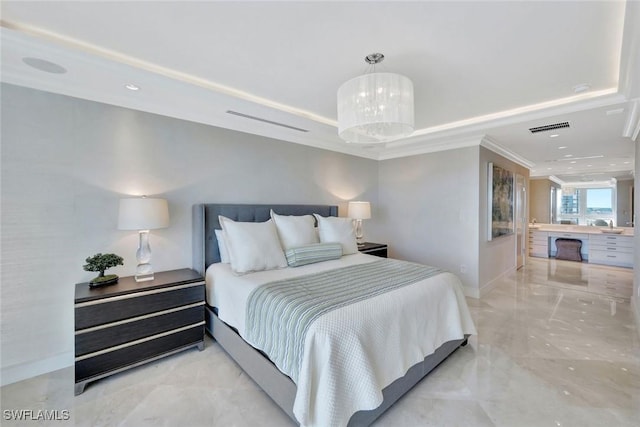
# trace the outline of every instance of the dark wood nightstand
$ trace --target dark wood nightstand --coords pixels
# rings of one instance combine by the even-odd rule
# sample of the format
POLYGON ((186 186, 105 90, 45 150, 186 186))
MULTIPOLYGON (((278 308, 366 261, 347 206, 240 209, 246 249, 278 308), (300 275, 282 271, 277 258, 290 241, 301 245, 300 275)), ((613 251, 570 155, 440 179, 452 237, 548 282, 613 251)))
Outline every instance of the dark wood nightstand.
POLYGON ((204 348, 204 317, 205 291, 204 278, 189 268, 156 273, 154 281, 138 282, 132 277, 120 277, 118 284, 90 289, 87 283, 77 283, 75 291, 75 395, 81 394, 88 383, 143 364, 194 346, 201 350, 204 348))
POLYGON ((385 258, 387 257, 387 251, 388 247, 386 244, 382 244, 369 242, 364 242, 364 246, 358 246, 358 250, 362 253, 366 253, 367 254, 385 258))

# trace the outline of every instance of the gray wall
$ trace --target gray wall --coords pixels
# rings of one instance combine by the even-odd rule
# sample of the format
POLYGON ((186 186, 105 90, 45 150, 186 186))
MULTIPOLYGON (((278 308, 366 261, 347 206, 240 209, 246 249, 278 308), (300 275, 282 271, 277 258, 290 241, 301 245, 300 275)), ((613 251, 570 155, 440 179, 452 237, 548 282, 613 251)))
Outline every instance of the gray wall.
POLYGON ((618 180, 616 186, 616 225, 622 227, 627 227, 631 226, 632 218, 633 216, 631 202, 631 192, 633 191, 634 183, 633 178, 628 180, 618 180))
MULTIPOLYGON (((516 238, 515 234, 500 237, 488 241, 489 227, 488 184, 488 163, 492 162, 496 165, 510 171, 521 175, 525 177, 525 187, 529 179, 529 170, 507 159, 484 147, 480 147, 479 154, 479 248, 479 285, 481 294, 491 289, 495 280, 515 269, 516 265, 516 238)), ((524 236, 525 242, 528 240, 528 236, 524 236)))
POLYGON ((478 161, 479 146, 382 161, 379 166, 379 187, 380 219, 375 227, 369 227, 376 236, 385 236, 390 246, 390 256, 445 268, 459 276, 463 282, 466 294, 475 295, 478 288, 478 161))
POLYGON ((529 221, 531 221, 535 218, 539 223, 551 223, 550 208, 551 210, 550 191, 552 186, 560 189, 561 186, 545 178, 543 179, 531 179, 529 183, 529 221))
POLYGON ((528 183, 529 170, 481 146, 470 147, 403 158, 381 161, 379 167, 379 200, 382 211, 372 233, 386 237, 390 245, 390 253, 394 257, 442 267, 458 275, 463 282, 465 294, 476 298, 492 288, 496 279, 515 269, 515 236, 508 236, 488 241, 487 170, 490 161, 524 176, 528 183))
POLYGON ((73 361, 73 300, 75 283, 89 280, 94 274, 81 270, 85 258, 98 252, 115 252, 125 258, 125 266, 108 271, 121 275, 131 275, 135 269, 136 232, 116 230, 118 199, 131 195, 156 195, 167 199, 170 207, 170 228, 151 231, 154 268, 158 271, 191 266, 191 206, 198 202, 277 203, 316 203, 339 204, 344 216, 348 199, 370 200, 374 209, 374 218, 367 221, 365 227, 376 222, 378 167, 375 161, 155 115, 2 84, 2 185, 1 336, 2 382, 6 383, 71 365, 73 361))

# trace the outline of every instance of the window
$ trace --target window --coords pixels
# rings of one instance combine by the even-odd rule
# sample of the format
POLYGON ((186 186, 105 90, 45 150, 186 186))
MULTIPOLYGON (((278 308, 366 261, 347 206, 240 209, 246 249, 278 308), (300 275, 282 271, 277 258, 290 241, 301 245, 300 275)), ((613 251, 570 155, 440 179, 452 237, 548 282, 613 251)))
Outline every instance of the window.
POLYGON ((561 190, 559 213, 558 217, 561 223, 585 225, 606 226, 612 219, 615 223, 615 190, 612 188, 570 188, 566 187, 561 190))
POLYGON ((574 189, 567 195, 568 191, 562 190, 561 203, 561 216, 570 215, 574 215, 579 213, 579 194, 578 190, 574 189))

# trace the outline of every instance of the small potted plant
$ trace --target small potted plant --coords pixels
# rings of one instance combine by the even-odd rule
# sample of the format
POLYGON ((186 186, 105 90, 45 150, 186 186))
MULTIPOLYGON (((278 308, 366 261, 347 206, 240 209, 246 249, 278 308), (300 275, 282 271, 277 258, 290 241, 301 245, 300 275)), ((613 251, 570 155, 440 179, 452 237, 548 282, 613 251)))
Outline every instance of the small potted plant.
POLYGON ((113 284, 118 282, 118 276, 115 274, 104 275, 106 269, 119 265, 123 265, 123 258, 115 254, 103 254, 99 253, 91 257, 86 258, 86 264, 82 267, 86 271, 90 271, 99 272, 99 275, 89 282, 89 286, 93 287, 113 284))

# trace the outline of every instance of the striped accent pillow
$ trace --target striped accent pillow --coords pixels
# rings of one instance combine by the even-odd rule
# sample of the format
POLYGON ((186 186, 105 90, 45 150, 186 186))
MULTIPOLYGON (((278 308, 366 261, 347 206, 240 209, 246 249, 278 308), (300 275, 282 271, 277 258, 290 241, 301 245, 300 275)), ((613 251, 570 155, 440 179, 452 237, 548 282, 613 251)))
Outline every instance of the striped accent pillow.
POLYGON ((343 250, 341 243, 316 243, 287 249, 285 254, 289 267, 296 267, 329 260, 341 258, 343 250))

